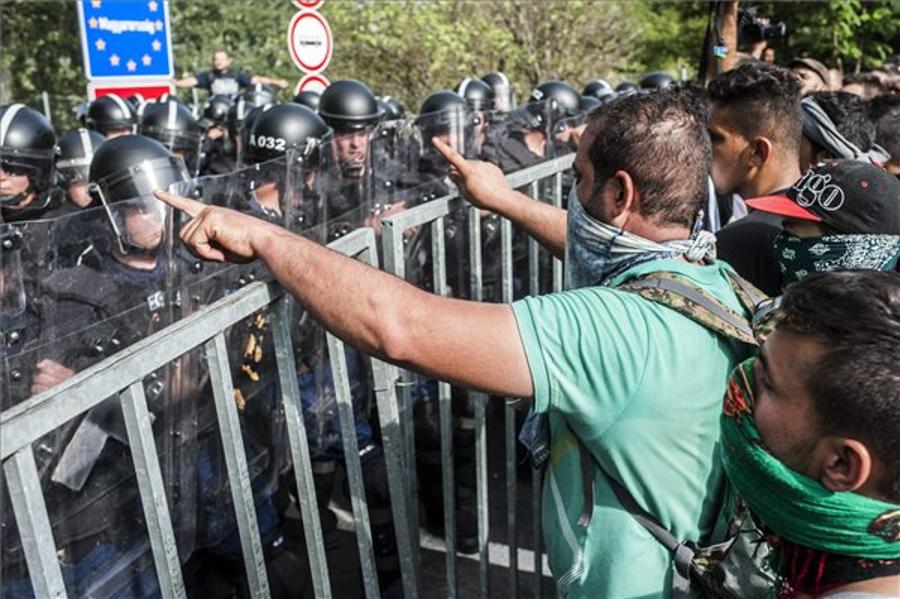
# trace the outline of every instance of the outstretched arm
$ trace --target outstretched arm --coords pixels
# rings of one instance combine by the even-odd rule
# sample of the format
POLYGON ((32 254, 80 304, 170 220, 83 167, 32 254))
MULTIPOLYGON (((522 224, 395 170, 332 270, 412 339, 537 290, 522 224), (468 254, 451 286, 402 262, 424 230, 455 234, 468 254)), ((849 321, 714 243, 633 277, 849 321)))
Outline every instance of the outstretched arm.
POLYGON ((287 289, 330 331, 346 342, 372 355, 449 382, 503 396, 530 397, 533 393, 530 372, 512 309, 509 305, 480 303, 445 298, 425 292, 394 276, 347 257, 277 226, 237 212, 158 192, 157 197, 194 217, 182 230, 181 237, 192 252, 205 260, 245 262, 258 257, 263 260, 276 279, 287 289))
POLYGON ((181 79, 175 80, 175 85, 180 88, 190 88, 194 87, 198 85, 198 80, 195 76, 190 76, 181 79))
POLYGON ((437 150, 447 159, 451 166, 449 175, 466 199, 479 208, 485 209, 507 218, 534 238, 555 257, 564 260, 567 234, 567 211, 551 205, 541 202, 511 188, 507 182, 501 170, 495 165, 483 161, 467 160, 440 139, 434 138, 432 141, 437 150))
POLYGON ((263 76, 256 75, 251 78, 251 84, 257 84, 272 85, 281 88, 285 88, 289 85, 287 81, 283 79, 272 78, 263 76))

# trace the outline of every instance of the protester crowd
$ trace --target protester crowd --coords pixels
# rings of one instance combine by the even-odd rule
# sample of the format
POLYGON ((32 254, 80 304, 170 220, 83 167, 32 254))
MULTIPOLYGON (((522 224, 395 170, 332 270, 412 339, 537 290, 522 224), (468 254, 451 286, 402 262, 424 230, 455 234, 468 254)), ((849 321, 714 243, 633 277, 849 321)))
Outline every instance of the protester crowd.
MULTIPOLYGON (((0 107, 0 304, 4 338, 1 407, 5 411, 256 280, 275 279, 297 298, 292 323, 296 370, 326 546, 332 546, 337 522, 328 505, 345 455, 325 334, 328 330, 344 340, 379 582, 385 596, 402 596, 399 562, 368 354, 420 373, 407 385, 415 405, 416 462, 424 528, 444 534, 443 496, 454 494, 458 551, 478 551, 471 389, 529 401, 520 439, 544 478, 542 527, 558 594, 575 597, 664 597, 691 589, 741 597, 875 597, 900 595, 900 126, 899 63, 836 82, 827 66, 812 58, 793 59, 783 68, 748 56, 703 87, 657 72, 632 83, 542 81, 521 101, 500 71, 434 93, 408 114, 398 89, 381 96, 351 78, 280 103, 271 87, 285 82, 231 70, 228 55, 218 51, 211 70, 177 82, 211 92, 203 107, 192 107, 176 97, 102 96, 80 109, 81 127, 57 132, 38 111, 18 103, 0 107), (406 282, 326 249, 325 245, 363 226, 382 234, 382 219, 447 195, 455 188, 481 212, 485 303, 470 301, 467 211, 446 216, 447 282, 455 299, 434 293, 431 229, 415 227, 404 235, 406 282), (563 206, 554 206, 552 185, 540 184, 535 199, 509 187, 503 175, 574 153, 574 165, 562 176, 563 206), (527 238, 532 237, 565 265, 565 290, 527 295, 527 238), (453 383, 456 489, 442 490, 437 379, 453 383), (514 303, 501 303, 500 217, 514 224, 514 303)), ((35 454, 67 588, 73 596, 156 596, 159 592, 118 402, 112 397, 35 444, 35 454)), ((205 361, 197 349, 144 380, 189 596, 243 596, 248 593, 205 361)), ((302 554, 287 544, 286 514, 298 501, 286 445, 269 312, 265 309, 228 330, 228 351, 272 593, 285 598, 310 593, 302 554)), ((2 500, 2 596, 31 595, 26 559, 8 500, 2 500)))

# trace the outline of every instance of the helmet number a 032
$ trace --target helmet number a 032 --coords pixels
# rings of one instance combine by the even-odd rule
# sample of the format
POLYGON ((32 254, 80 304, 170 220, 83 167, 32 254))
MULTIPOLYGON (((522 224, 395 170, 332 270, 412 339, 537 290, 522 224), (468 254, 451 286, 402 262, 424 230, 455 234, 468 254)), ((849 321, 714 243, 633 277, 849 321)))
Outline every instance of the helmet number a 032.
POLYGON ((262 148, 275 150, 281 152, 285 151, 286 145, 286 141, 284 138, 261 135, 256 136, 250 135, 250 145, 262 148))

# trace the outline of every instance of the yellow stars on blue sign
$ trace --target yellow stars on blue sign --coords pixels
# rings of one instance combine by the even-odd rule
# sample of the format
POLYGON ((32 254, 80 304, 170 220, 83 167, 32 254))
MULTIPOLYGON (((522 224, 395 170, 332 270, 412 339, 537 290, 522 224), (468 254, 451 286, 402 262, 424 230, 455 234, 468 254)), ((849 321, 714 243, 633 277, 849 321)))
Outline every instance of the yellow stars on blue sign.
POLYGON ((120 57, 116 54, 114 54, 110 56, 109 61, 111 66, 115 67, 119 66, 120 61, 120 57))
POLYGON ((144 66, 150 66, 152 62, 152 58, 148 54, 144 54, 141 59, 142 62, 144 66))
POLYGON ((102 4, 101 0, 91 0, 91 4, 92 8, 97 9, 101 8, 102 4))
POLYGON ((98 26, 98 21, 95 17, 91 17, 88 21, 89 27, 92 29, 96 29, 98 26))
POLYGON ((158 40, 154 39, 151 45, 153 50, 153 51, 158 52, 161 50, 161 42, 158 40))
POLYGON ((133 60, 129 60, 126 64, 127 70, 132 72, 136 70, 137 66, 137 63, 133 60))
POLYGON ((158 3, 154 0, 150 0, 147 4, 150 12, 156 12, 158 9, 158 3))
POLYGON ((95 45, 98 51, 105 51, 106 47, 106 43, 104 39, 100 38, 95 41, 95 45))

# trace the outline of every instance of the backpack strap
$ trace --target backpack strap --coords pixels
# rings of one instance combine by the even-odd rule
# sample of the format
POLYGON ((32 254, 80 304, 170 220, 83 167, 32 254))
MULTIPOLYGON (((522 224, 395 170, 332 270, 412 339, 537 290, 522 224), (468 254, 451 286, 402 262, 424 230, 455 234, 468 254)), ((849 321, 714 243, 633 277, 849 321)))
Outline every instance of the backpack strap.
MULTIPOLYGON (((671 272, 654 272, 625 282, 616 289, 635 293, 650 301, 664 305, 674 310, 718 334, 751 345, 757 345, 750 322, 746 316, 735 311, 710 293, 686 277, 671 272)), ((747 311, 751 312, 756 303, 756 299, 766 297, 751 285, 736 275, 728 275, 736 294, 747 311)))
MULTIPOLYGON (((593 473, 596 469, 604 476, 623 508, 648 532, 673 554, 672 598, 679 599, 689 596, 691 586, 690 577, 696 552, 689 542, 680 541, 652 515, 639 505, 629 490, 603 468, 593 457, 583 443, 578 440, 584 488, 593 488, 593 473)), ((585 492, 585 501, 590 500, 591 511, 593 507, 593 493, 585 492)), ((585 517, 587 508, 584 507, 579 525, 585 517)))

